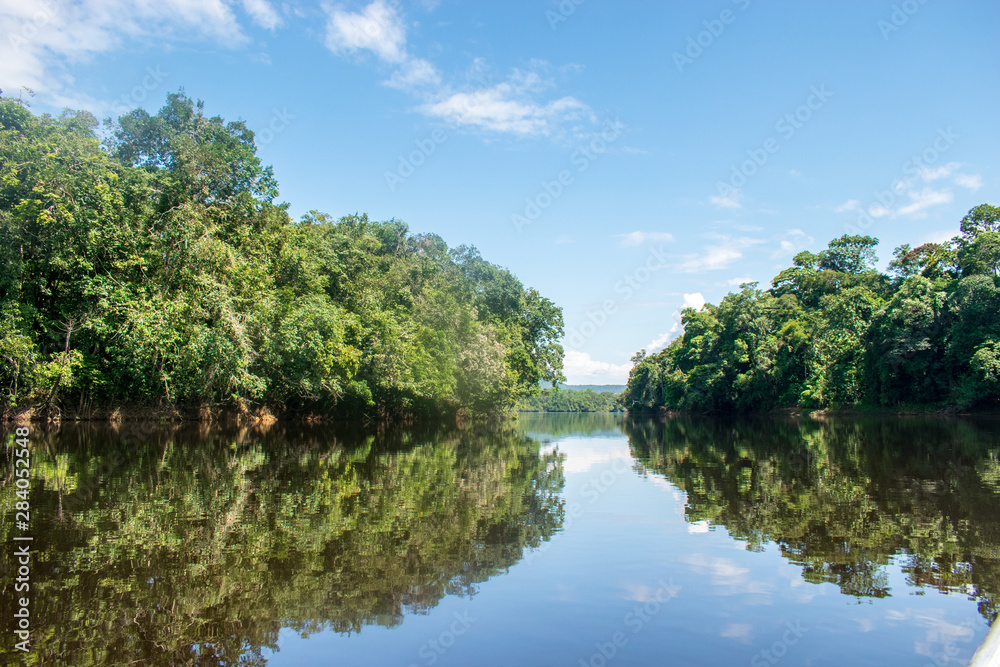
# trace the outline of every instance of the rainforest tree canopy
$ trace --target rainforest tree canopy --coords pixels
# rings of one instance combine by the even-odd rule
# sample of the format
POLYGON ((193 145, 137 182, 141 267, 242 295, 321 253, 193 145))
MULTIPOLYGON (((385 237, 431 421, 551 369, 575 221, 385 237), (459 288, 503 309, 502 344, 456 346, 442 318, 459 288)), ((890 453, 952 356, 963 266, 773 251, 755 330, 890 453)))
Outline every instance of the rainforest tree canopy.
POLYGON ((796 254, 793 265, 779 273, 767 290, 752 282, 725 297, 719 305, 706 305, 702 310, 686 309, 682 312, 683 334, 655 355, 638 354, 622 401, 627 409, 639 412, 660 409, 699 412, 743 412, 790 407, 813 408, 939 406, 996 408, 1000 396, 1000 208, 985 203, 972 209, 961 222, 959 235, 947 243, 899 246, 885 274, 875 270, 877 238, 844 234, 821 252, 796 254))
POLYGON ((0 390, 6 411, 34 405, 73 410, 128 403, 186 406, 221 405, 382 417, 506 411, 538 390, 540 381, 562 380, 562 310, 503 268, 485 261, 474 247, 449 248, 436 234, 414 234, 400 221, 375 222, 360 214, 336 219, 314 210, 293 222, 279 196, 274 174, 256 155, 254 135, 243 122, 205 116, 203 104, 173 93, 156 116, 137 109, 103 126, 87 111, 35 116, 18 100, 0 98, 0 390))

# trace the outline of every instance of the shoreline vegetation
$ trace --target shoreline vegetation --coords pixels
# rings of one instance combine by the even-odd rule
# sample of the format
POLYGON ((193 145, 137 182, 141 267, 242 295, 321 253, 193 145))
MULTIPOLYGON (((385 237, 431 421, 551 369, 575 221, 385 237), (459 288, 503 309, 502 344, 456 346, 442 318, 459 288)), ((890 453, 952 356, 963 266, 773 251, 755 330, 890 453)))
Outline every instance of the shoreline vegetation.
POLYGON ((948 242, 896 247, 886 274, 875 270, 877 238, 844 234, 819 253, 802 252, 795 256, 793 265, 777 274, 768 290, 747 282, 719 304, 682 311, 683 334, 657 354, 637 353, 621 403, 632 413, 676 412, 718 414, 780 411, 790 409, 844 413, 991 413, 1000 408, 1000 208, 984 203, 970 210, 960 223, 960 234, 948 242))
POLYGON ((474 247, 451 248, 436 234, 414 234, 399 220, 376 222, 361 214, 334 218, 313 210, 293 222, 286 203, 275 203, 279 191, 272 169, 257 158, 253 132, 242 122, 211 117, 182 91, 170 95, 156 116, 139 109, 100 125, 89 112, 66 110, 61 116, 33 115, 22 100, 0 97, 0 411, 4 420, 133 419, 142 411, 157 420, 271 420, 277 417, 373 422, 431 419, 474 420, 508 415, 543 382, 562 382, 562 310, 503 268, 485 261, 474 247))

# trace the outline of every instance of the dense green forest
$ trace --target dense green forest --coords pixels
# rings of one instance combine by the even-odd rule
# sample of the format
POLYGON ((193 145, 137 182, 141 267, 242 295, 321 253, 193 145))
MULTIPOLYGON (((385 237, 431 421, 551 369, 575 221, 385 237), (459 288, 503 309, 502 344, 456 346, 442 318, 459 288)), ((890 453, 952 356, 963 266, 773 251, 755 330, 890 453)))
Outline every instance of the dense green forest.
POLYGON ((245 411, 304 412, 346 416, 390 417, 505 412, 538 391, 540 381, 562 381, 562 311, 506 270, 484 260, 474 247, 449 248, 436 234, 411 234, 400 221, 375 222, 360 214, 336 219, 314 211, 293 222, 279 196, 274 173, 257 158, 253 134, 244 124, 206 116, 202 105, 180 93, 172 94, 156 116, 139 109, 101 126, 87 111, 35 116, 20 101, 0 97, 0 390, 6 415, 35 406, 40 412, 86 414, 120 405, 157 406, 184 411, 212 406, 245 411))
POLYGON ((521 406, 521 411, 526 412, 618 412, 623 410, 618 394, 610 392, 596 392, 590 389, 574 390, 563 388, 544 389, 539 395, 528 397, 521 406))
POLYGON ((819 253, 803 252, 794 257, 794 266, 781 271, 766 291, 752 283, 699 311, 688 308, 681 313, 685 333, 656 355, 637 354, 622 402, 631 411, 742 412, 782 408, 915 407, 995 409, 1000 401, 1000 208, 985 203, 972 209, 961 221, 960 234, 948 243, 897 247, 886 274, 875 270, 877 238, 843 235, 819 253))

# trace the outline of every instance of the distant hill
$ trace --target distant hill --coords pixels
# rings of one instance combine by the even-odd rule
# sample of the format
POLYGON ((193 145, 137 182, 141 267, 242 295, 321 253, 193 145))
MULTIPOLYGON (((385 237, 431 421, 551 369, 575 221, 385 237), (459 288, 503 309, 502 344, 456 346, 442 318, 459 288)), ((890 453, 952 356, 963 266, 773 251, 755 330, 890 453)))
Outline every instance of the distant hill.
POLYGON ((561 385, 560 388, 568 390, 583 391, 589 389, 598 393, 603 392, 619 393, 625 390, 626 385, 561 385))

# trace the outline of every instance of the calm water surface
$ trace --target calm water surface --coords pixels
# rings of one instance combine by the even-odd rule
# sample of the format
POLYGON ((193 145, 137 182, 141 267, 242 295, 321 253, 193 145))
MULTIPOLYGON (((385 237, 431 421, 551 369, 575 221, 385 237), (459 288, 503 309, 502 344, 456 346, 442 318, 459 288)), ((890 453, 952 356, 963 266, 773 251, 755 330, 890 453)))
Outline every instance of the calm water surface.
MULTIPOLYGON (((1000 422, 930 419, 631 420, 613 415, 525 415, 511 429, 394 429, 378 434, 277 425, 264 430, 122 425, 119 429, 76 427, 32 434, 32 663, 73 665, 484 665, 752 665, 967 665, 1000 606, 1000 422)), ((9 626, 13 613, 15 511, 12 441, 8 433, 0 499, 3 508, 2 615, 9 626)), ((8 628, 0 637, 9 658, 15 641, 8 628)))

